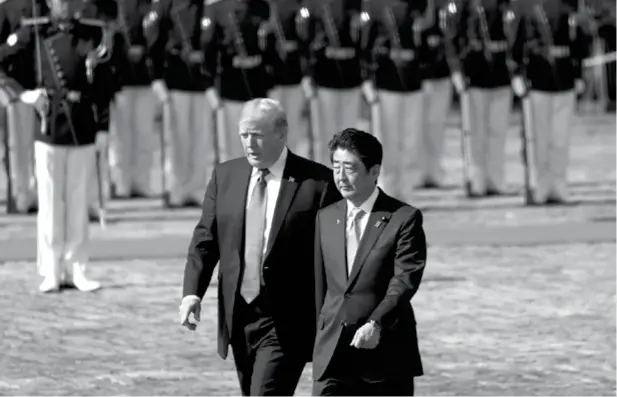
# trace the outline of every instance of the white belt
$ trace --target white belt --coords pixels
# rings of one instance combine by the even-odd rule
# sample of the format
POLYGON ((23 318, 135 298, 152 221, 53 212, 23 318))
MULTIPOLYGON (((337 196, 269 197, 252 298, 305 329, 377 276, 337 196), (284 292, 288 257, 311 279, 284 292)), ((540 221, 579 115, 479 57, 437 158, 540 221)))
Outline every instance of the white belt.
POLYGON ((569 57, 570 55, 570 51, 569 47, 565 46, 553 46, 549 47, 549 55, 554 58, 562 58, 569 57))
POLYGON ((356 53, 355 49, 350 47, 332 47, 328 46, 325 50, 325 54, 326 58, 337 60, 347 60, 355 58, 356 53))
POLYGON ((261 55, 243 56, 237 55, 233 57, 232 62, 233 67, 240 69, 252 69, 257 67, 261 65, 262 61, 261 55))

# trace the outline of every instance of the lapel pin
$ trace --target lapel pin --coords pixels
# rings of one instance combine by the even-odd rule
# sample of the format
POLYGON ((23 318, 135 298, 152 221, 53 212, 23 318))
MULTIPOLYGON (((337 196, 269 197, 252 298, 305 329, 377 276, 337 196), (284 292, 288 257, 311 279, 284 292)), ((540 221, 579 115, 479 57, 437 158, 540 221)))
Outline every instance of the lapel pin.
POLYGON ((340 219, 338 219, 336 220, 337 224, 340 224, 340 219))
POLYGON ((375 225, 376 228, 379 228, 380 227, 382 223, 386 223, 387 220, 385 216, 380 219, 382 220, 377 221, 375 225))
POLYGON ((289 181, 291 182, 295 182, 295 178, 293 177, 289 177, 289 181))

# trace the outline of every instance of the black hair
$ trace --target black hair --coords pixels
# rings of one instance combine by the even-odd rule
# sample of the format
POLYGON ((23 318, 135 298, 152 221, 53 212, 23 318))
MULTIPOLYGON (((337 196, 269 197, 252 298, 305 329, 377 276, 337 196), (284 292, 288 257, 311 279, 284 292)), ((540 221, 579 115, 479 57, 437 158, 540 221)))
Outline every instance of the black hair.
POLYGON ((348 128, 335 134, 329 143, 330 159, 332 161, 334 152, 338 149, 345 149, 357 155, 368 171, 374 166, 382 164, 383 154, 383 149, 381 144, 377 138, 371 134, 361 130, 353 128, 348 128))

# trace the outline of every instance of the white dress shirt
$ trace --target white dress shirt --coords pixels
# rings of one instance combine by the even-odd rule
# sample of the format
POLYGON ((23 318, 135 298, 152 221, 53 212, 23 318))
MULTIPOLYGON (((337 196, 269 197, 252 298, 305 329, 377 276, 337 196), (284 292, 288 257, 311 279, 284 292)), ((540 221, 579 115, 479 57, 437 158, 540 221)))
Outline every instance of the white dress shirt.
MULTIPOLYGON (((356 212, 358 208, 364 211, 364 215, 360 220, 360 231, 359 242, 362 237, 368 223, 370 213, 372 212, 373 208, 378 196, 379 192, 378 188, 376 186, 373 191, 369 197, 358 207, 357 207, 347 199, 346 230, 346 236, 348 241, 352 232, 353 233, 352 223, 353 221, 353 217, 356 212)), ((352 267, 352 263, 348 263, 348 273, 351 273, 352 267)))
MULTIPOLYGON (((263 254, 265 254, 268 243, 273 218, 276 205, 280 191, 281 183, 287 157, 288 157, 288 149, 285 147, 279 157, 273 165, 268 168, 269 174, 265 177, 266 181, 266 216, 264 232, 264 239, 263 254)), ((247 193, 246 208, 247 209, 254 189, 257 183, 259 175, 259 168, 253 168, 247 193)))

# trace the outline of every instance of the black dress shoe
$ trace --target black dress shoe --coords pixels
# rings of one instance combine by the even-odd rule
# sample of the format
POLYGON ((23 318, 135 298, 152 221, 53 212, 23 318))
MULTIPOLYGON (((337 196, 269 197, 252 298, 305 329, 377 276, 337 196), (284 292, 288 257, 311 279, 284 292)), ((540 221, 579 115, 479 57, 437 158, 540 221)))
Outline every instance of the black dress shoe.
POLYGON ((143 192, 139 191, 132 191, 130 197, 130 198, 137 199, 146 198, 149 196, 143 192))
POLYGON ((89 222, 94 223, 98 223, 100 219, 99 216, 97 212, 89 211, 88 215, 89 219, 89 222))

